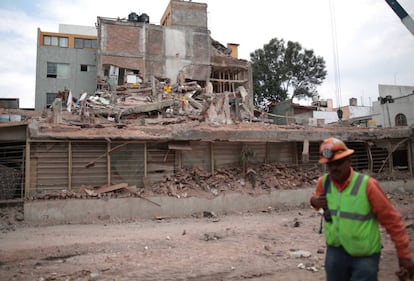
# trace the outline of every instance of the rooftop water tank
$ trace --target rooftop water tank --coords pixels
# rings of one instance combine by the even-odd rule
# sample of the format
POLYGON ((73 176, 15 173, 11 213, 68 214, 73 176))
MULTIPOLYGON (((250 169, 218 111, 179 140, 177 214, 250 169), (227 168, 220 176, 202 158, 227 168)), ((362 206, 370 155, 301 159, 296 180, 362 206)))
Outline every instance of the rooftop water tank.
POLYGON ((133 12, 131 12, 128 16, 128 21, 133 21, 137 22, 139 21, 139 17, 137 13, 133 12))
POLYGON ((145 23, 149 23, 150 20, 148 15, 146 13, 142 13, 139 17, 138 21, 141 22, 145 23))

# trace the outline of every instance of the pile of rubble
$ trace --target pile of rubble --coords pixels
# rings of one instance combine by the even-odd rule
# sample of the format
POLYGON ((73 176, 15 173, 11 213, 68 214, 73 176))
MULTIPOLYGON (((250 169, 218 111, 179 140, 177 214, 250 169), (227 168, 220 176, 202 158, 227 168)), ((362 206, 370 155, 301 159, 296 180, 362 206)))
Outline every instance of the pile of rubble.
POLYGON ((249 165, 245 172, 239 167, 220 168, 215 170, 214 175, 206 171, 199 168, 194 168, 184 169, 174 175, 164 178, 161 182, 151 185, 151 189, 154 194, 162 194, 177 197, 204 196, 213 197, 225 192, 231 191, 251 194, 253 195, 267 193, 273 189, 294 189, 312 186, 315 184, 320 172, 317 166, 311 169, 303 170, 295 166, 291 166, 281 163, 270 163, 272 164, 249 165))
POLYGON ((0 164, 0 200, 4 200, 13 199, 17 190, 19 190, 21 182, 21 174, 17 169, 11 168, 0 164))
POLYGON ((23 206, 21 205, 22 206, 6 207, 0 207, 0 232, 5 233, 16 230, 18 226, 24 225, 24 215, 23 206))
POLYGON ((244 170, 239 167, 232 167, 216 169, 214 175, 200 168, 189 168, 180 170, 173 175, 164 177, 161 181, 150 184, 144 181, 144 187, 138 188, 135 186, 130 186, 126 183, 119 183, 108 186, 83 186, 77 189, 69 190, 39 192, 30 198, 32 200, 48 200, 81 199, 98 198, 102 199, 109 198, 140 197, 147 200, 145 197, 157 196, 171 196, 179 198, 193 197, 212 198, 228 192, 236 192, 257 195, 269 193, 273 189, 296 189, 305 187, 314 186, 318 177, 320 172, 317 166, 311 169, 303 170, 295 166, 291 166, 281 163, 271 163, 256 165, 251 164, 244 170))
MULTIPOLYGON (((251 120, 256 119, 248 106, 247 98, 248 94, 244 87, 237 87, 234 92, 214 93, 211 82, 207 82, 205 87, 201 87, 196 80, 187 82, 179 73, 176 84, 171 85, 168 79, 160 79, 152 78, 151 82, 126 83, 119 86, 111 86, 103 80, 94 95, 83 93, 79 99, 73 97, 69 89, 65 89, 59 92, 56 99, 51 108, 50 122, 57 123, 64 121, 57 115, 61 114, 63 104, 69 112, 79 116, 78 123, 72 121, 72 125, 96 124, 95 117, 102 117, 115 124, 132 122, 136 120, 144 123, 146 118, 162 117, 167 118, 180 117, 184 116, 193 120, 222 124, 233 124, 243 120, 251 120)), ((45 112, 45 117, 49 114, 45 112)))
MULTIPOLYGON (((249 164, 247 168, 232 166, 225 168, 218 168, 213 173, 197 167, 193 168, 184 168, 174 174, 165 177, 157 182, 149 183, 148 178, 144 178, 143 187, 132 186, 127 183, 113 183, 112 185, 94 186, 83 186, 69 190, 56 190, 40 191, 27 199, 31 200, 54 200, 77 199, 89 199, 96 198, 100 199, 134 197, 139 197, 147 201, 146 197, 159 196, 170 196, 178 198, 196 197, 205 198, 212 198, 230 192, 235 192, 253 195, 267 194, 272 190, 298 189, 308 187, 314 187, 318 178, 321 174, 320 167, 316 165, 303 169, 295 165, 289 165, 278 162, 273 163, 261 164, 249 164)), ((412 178, 408 173, 400 172, 394 172, 391 176, 386 173, 379 175, 371 174, 380 181, 384 178, 396 180, 402 180, 412 178)))

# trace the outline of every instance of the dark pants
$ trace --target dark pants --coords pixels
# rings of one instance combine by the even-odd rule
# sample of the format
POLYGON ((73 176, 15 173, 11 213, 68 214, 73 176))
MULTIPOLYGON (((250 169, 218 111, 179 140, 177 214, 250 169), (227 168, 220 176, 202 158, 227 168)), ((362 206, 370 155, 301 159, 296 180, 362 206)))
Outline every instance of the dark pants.
POLYGON ((369 256, 355 257, 350 255, 341 247, 336 247, 328 246, 327 249, 325 261, 326 280, 329 281, 377 281, 379 268, 380 252, 369 256))

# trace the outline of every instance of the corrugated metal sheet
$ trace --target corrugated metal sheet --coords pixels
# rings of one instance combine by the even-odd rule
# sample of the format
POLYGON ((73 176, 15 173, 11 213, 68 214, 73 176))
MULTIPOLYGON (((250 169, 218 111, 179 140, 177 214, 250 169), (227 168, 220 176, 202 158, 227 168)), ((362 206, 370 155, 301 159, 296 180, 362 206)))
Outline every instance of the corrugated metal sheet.
POLYGON ((191 150, 185 151, 181 151, 181 164, 183 168, 199 167, 207 171, 211 171, 211 165, 210 142, 190 142, 191 150))
MULTIPOLYGON (((315 142, 309 143, 309 162, 303 163, 302 158, 303 142, 263 143, 219 142, 214 143, 194 141, 181 146, 176 144, 169 147, 168 143, 147 144, 147 151, 144 144, 127 142, 111 143, 109 148, 107 142, 83 142, 79 141, 51 142, 31 142, 30 153, 30 183, 29 192, 36 191, 59 190, 84 186, 101 186, 108 183, 108 149, 110 157, 111 184, 126 182, 130 185, 142 187, 146 169, 150 182, 161 181, 163 177, 173 175, 180 167, 188 168, 198 166, 210 172, 212 165, 215 169, 230 166, 241 166, 243 151, 250 152, 249 163, 280 162, 293 165, 297 164, 303 168, 317 165, 319 158, 319 143, 315 142)), ((369 169, 374 172, 385 171, 396 162, 401 166, 407 168, 408 164, 408 145, 398 140, 373 143, 369 146, 364 142, 347 142, 348 146, 355 150, 353 165, 355 169, 361 171, 369 169), (393 153, 392 157, 388 157, 388 151, 394 149, 397 144, 401 145, 393 153)), ((2 149, 0 144, 0 165, 4 165, 4 159, 8 159, 7 165, 20 165, 22 174, 24 167, 24 145, 16 146, 14 150, 9 148, 2 149)), ((22 190, 23 183, 18 188, 22 190)))
POLYGON ((174 174, 175 168, 175 150, 170 150, 167 143, 163 144, 147 144, 147 175, 151 183, 162 180, 164 176, 168 176, 174 174))
POLYGON ((72 188, 78 188, 84 185, 101 186, 107 184, 107 143, 98 143, 72 143, 72 188), (90 163, 94 163, 89 167, 86 166, 90 163))
POLYGON ((241 161, 242 143, 233 143, 223 142, 221 143, 213 143, 213 151, 214 167, 217 168, 225 167, 231 165, 240 165, 241 161))
MULTIPOLYGON (((290 164, 296 164, 296 146, 295 148, 296 143, 292 142, 279 142, 277 143, 269 143, 268 146, 268 162, 280 162, 290 164)), ((302 150, 300 150, 301 154, 302 150)))
POLYGON ((42 191, 47 190, 55 190, 66 189, 68 185, 68 147, 67 143, 32 143, 30 151, 30 159, 31 167, 30 171, 31 189, 42 191))
POLYGON ((248 159, 249 163, 260 163, 258 164, 265 163, 266 161, 266 151, 267 153, 266 143, 248 143, 243 145, 244 149, 249 149, 247 150, 253 152, 253 156, 250 158, 248 159))
MULTIPOLYGON (((135 185, 142 188, 143 184, 142 180, 144 176, 145 160, 145 144, 132 144, 132 143, 121 147, 121 149, 111 153, 111 183, 113 184, 125 182, 132 186, 135 185)), ((111 145, 111 149, 123 144, 113 143, 111 145)))

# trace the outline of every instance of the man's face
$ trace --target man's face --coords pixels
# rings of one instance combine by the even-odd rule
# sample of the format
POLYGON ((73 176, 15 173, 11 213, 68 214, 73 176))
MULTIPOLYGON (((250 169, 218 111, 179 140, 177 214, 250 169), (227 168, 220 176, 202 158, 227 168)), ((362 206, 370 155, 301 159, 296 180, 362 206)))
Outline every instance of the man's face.
POLYGON ((327 165, 328 170, 331 176, 335 181, 340 182, 344 182, 348 177, 350 172, 351 164, 351 159, 350 157, 346 157, 332 162, 328 162, 327 165))

